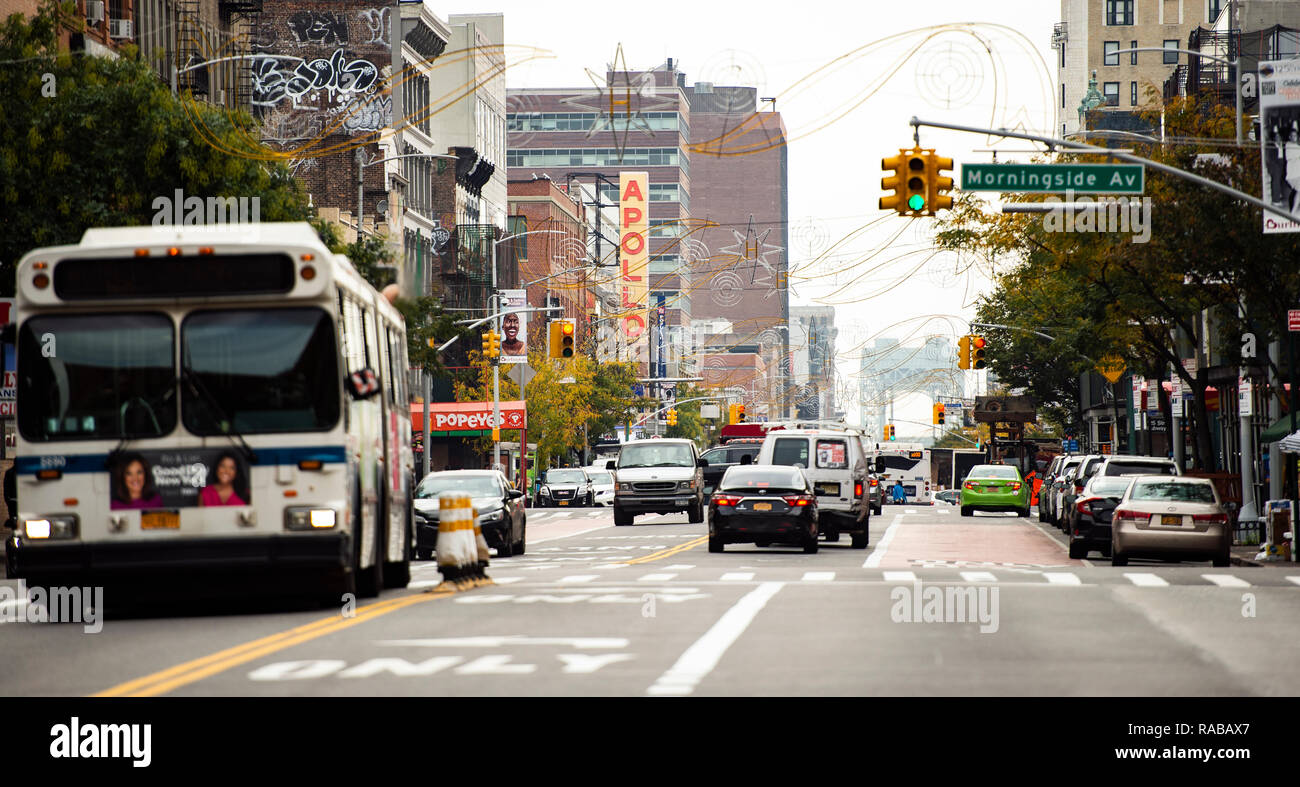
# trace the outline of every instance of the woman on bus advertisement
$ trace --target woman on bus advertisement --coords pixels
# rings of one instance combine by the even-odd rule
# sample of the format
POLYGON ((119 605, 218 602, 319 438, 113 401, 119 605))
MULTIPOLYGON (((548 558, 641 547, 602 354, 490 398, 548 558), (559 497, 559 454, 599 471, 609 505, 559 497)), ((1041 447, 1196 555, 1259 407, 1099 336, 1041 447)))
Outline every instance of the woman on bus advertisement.
POLYGON ((151 508, 161 506, 162 499, 154 483, 150 466, 142 455, 133 453, 123 456, 114 466, 111 473, 111 488, 112 496, 110 508, 114 510, 151 508))
POLYGON ((249 496, 247 481, 240 464, 233 453, 227 451, 221 453, 210 467, 208 476, 210 483, 201 490, 199 497, 199 505, 204 507, 223 506, 237 506, 248 505, 249 496))

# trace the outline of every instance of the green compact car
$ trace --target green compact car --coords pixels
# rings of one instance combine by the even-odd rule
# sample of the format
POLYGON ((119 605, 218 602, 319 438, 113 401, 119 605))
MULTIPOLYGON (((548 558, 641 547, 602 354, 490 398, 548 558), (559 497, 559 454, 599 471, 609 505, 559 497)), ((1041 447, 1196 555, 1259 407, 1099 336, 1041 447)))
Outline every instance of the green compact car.
POLYGON ((978 465, 971 469, 963 483, 960 498, 961 513, 962 517, 971 516, 975 510, 989 511, 1014 511, 1020 517, 1029 517, 1031 485, 1024 480, 1018 468, 1013 465, 978 465))

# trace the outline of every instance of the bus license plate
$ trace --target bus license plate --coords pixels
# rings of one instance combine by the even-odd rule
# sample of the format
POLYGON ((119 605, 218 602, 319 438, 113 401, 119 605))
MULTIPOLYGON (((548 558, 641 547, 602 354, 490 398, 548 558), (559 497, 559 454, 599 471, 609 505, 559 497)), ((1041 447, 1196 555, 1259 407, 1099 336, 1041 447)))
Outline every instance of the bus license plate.
POLYGON ((147 511, 142 513, 142 529, 148 530, 159 529, 179 529, 179 512, 173 511, 147 511))
POLYGON ((840 484, 836 483, 826 483, 824 482, 815 484, 815 490, 818 495, 827 496, 838 496, 840 493, 840 484))

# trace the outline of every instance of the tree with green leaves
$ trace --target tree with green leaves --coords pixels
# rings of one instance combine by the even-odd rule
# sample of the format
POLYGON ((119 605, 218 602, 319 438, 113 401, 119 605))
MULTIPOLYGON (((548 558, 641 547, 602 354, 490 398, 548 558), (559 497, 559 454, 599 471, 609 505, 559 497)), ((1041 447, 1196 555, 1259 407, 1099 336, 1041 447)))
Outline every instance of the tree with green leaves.
POLYGON ((276 161, 230 155, 229 150, 245 149, 257 133, 252 117, 174 96, 131 46, 124 47, 121 58, 113 59, 59 50, 60 31, 83 29, 73 3, 45 0, 33 17, 13 13, 0 24, 0 76, 6 87, 0 94, 0 212, 5 218, 5 232, 0 235, 0 291, 13 295, 16 262, 34 247, 77 243, 87 228, 151 224, 156 213, 155 200, 182 190, 186 197, 257 197, 260 202, 259 218, 263 221, 299 221, 308 217, 307 201, 287 167, 276 161))

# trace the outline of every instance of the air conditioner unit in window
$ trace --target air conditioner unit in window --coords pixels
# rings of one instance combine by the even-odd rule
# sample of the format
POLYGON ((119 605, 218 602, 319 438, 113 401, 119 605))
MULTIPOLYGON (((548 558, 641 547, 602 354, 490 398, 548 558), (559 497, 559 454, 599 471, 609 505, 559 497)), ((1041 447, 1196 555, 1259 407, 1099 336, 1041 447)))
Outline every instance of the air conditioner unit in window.
POLYGON ((86 0, 86 16, 88 24, 92 25, 96 25, 104 21, 105 17, 105 4, 103 0, 86 0))
POLYGON ((133 38, 133 24, 132 20, 120 19, 113 19, 109 21, 109 34, 111 39, 129 39, 133 38))

